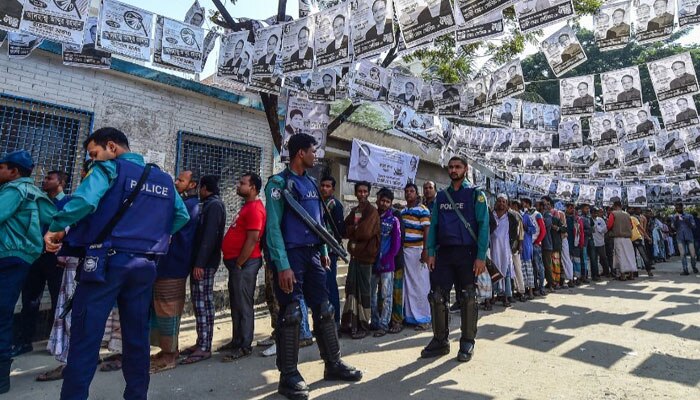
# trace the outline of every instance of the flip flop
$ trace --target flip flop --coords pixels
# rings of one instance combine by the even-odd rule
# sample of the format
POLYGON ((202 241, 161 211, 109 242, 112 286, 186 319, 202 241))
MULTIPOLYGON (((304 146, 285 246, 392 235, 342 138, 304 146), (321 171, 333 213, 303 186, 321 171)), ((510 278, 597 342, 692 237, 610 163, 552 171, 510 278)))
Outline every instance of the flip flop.
POLYGON ((63 369, 65 368, 65 364, 60 366, 48 372, 41 374, 37 376, 36 381, 43 382, 45 382, 59 380, 63 379, 63 369))
POLYGON ((401 332, 404 328, 405 327, 401 324, 393 324, 388 331, 388 333, 392 334, 396 334, 401 332))
POLYGON ((105 361, 100 364, 100 371, 105 372, 109 372, 118 371, 122 369, 122 362, 119 360, 113 360, 109 361, 105 361))
POLYGON ((231 341, 217 348, 216 352, 221 352, 234 350, 234 346, 233 341, 231 341))
POLYGON ((385 330, 381 329, 379 330, 377 330, 373 335, 373 337, 377 338, 385 336, 387 332, 385 330))
POLYGON ((200 362, 208 359, 211 358, 211 353, 197 354, 192 353, 184 359, 179 362, 180 365, 188 365, 200 362))
POLYGON ((415 326, 414 330, 417 331, 424 331, 428 330, 429 326, 428 324, 419 324, 415 326))
POLYGON ((233 350, 230 354, 223 357, 221 361, 224 362, 232 362, 241 358, 243 358, 251 355, 252 354, 252 350, 240 348, 233 350))
POLYGON ((177 363, 170 364, 164 363, 160 363, 150 367, 149 374, 154 374, 162 372, 176 368, 177 364, 177 363))

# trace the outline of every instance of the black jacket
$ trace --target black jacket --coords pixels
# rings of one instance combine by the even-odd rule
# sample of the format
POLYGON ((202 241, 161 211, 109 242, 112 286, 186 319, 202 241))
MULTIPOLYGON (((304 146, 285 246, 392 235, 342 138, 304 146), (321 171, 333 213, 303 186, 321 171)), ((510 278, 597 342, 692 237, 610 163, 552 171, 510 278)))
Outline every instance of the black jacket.
POLYGON ((217 269, 221 261, 221 248, 226 222, 226 209, 224 204, 220 199, 218 195, 212 195, 204 200, 201 206, 198 225, 196 230, 193 253, 194 267, 217 269))

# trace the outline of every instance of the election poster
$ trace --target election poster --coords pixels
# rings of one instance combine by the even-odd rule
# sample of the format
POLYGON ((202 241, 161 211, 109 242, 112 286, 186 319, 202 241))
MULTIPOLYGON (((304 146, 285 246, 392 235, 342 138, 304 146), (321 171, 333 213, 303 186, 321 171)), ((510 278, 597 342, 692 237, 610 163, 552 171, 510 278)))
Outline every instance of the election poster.
POLYGON ((553 181, 553 177, 541 174, 537 176, 535 183, 536 187, 541 193, 546 194, 550 194, 551 188, 553 181))
MULTIPOLYGON (((468 23, 465 23, 462 17, 462 23, 459 22, 462 16, 459 8, 455 7, 455 17, 458 22, 456 33, 456 40, 458 45, 464 45, 494 38, 503 34, 504 30, 504 24, 502 10, 497 10, 476 18, 468 23)), ((481 3, 490 3, 488 2, 478 1, 481 3)))
POLYGON ((204 29, 167 18, 163 18, 163 35, 161 43, 162 49, 161 59, 165 63, 182 69, 192 73, 198 73, 202 72, 204 29))
POLYGON ((325 10, 315 16, 315 20, 314 49, 316 57, 316 67, 328 67, 348 62, 350 53, 350 27, 351 25, 349 16, 350 10, 350 2, 344 2, 336 6, 325 10))
POLYGON ((584 145, 583 147, 575 148, 570 151, 569 161, 572 165, 576 165, 580 166, 589 167, 598 160, 598 157, 593 146, 589 145, 584 145))
POLYGON ((304 18, 292 21, 283 25, 282 48, 281 47, 283 73, 287 74, 308 72, 313 69, 314 53, 313 49, 314 41, 314 18, 309 17, 304 18))
POLYGON ((686 151, 685 142, 681 136, 681 131, 677 130, 668 132, 664 130, 657 135, 655 139, 656 141, 656 155, 662 158, 667 158, 675 156, 686 151))
POLYGON ((452 13, 452 8, 450 0, 394 0, 396 13, 403 38, 408 49, 423 44, 432 39, 454 30, 456 26, 454 17, 452 13))
MULTIPOLYGON (((525 90, 522 68, 520 59, 516 59, 499 68, 492 74, 490 87, 489 88, 489 101, 500 100, 523 93, 525 90)), ((497 104, 496 101, 489 105, 497 104)))
POLYGON ((602 146, 596 148, 597 157, 599 161, 598 169, 601 171, 608 171, 620 168, 622 164, 620 160, 620 155, 618 152, 619 146, 602 146))
POLYGON ((265 28, 261 28, 255 31, 254 61, 252 77, 256 78, 269 77, 273 75, 279 60, 280 68, 282 67, 281 56, 281 47, 282 25, 274 25, 265 28))
POLYGON ((682 27, 696 24, 700 24, 700 0, 678 0, 678 16, 679 26, 682 27))
POLYGON ((355 139, 353 139, 348 176, 349 181, 357 182, 366 181, 377 187, 385 187, 397 190, 403 189, 409 182, 414 183, 420 159, 417 156, 355 139))
POLYGON ((567 25, 566 25, 541 42, 541 48, 550 67, 556 76, 558 77, 587 61, 587 57, 574 31, 567 25))
POLYGON ((153 64, 160 67, 177 71, 184 73, 191 73, 183 68, 178 67, 164 62, 162 58, 163 30, 165 17, 156 14, 155 31, 153 45, 154 52, 153 55, 153 64))
POLYGON ((398 73, 394 73, 391 79, 388 96, 388 103, 396 105, 405 105, 414 108, 418 105, 419 97, 422 90, 423 83, 421 79, 410 75, 406 75, 398 73))
MULTIPOLYGON (((499 105, 492 108, 491 117, 491 124, 494 125, 512 128, 520 128, 521 110, 522 101, 514 98, 507 98, 499 105)), ((528 151, 531 143, 528 140, 528 151)))
POLYGON ((573 116, 568 116, 563 118, 559 126, 559 148, 562 150, 567 150, 579 147, 583 144, 583 137, 580 118, 573 116))
POLYGON ((597 185, 589 184, 580 184, 579 188, 579 192, 577 200, 577 204, 585 204, 592 205, 596 204, 597 194, 597 189, 598 189, 597 185))
POLYGON ((440 126, 438 118, 433 115, 417 113, 413 108, 405 106, 395 108, 395 123, 394 128, 402 134, 422 145, 437 145, 441 143, 438 136, 440 126))
POLYGON ((488 14, 502 13, 500 12, 514 3, 514 0, 490 0, 486 1, 482 0, 455 0, 455 15, 458 11, 463 18, 464 22, 468 25, 472 25, 472 22, 477 19, 488 14))
POLYGON ((631 142, 624 142, 622 145, 622 149, 624 157, 623 162, 625 166, 633 166, 642 164, 650 162, 650 153, 647 144, 647 140, 638 140, 631 142))
POLYGON ((671 98, 700 92, 692 60, 689 52, 677 54, 660 60, 651 62, 647 64, 651 79, 658 101, 666 100, 671 98))
POLYGON ((596 45, 602 52, 620 49, 625 47, 630 41, 631 31, 631 0, 625 0, 623 1, 609 1, 602 4, 593 19, 595 28, 594 34, 596 45))
POLYGON ((184 20, 185 23, 193 26, 200 27, 204 24, 206 11, 204 7, 201 6, 198 0, 195 0, 191 7, 190 7, 186 13, 184 20))
POLYGON ((683 96, 659 102, 659 105, 666 130, 670 131, 694 126, 699 124, 698 114, 692 94, 683 96))
POLYGON ((133 6, 112 0, 104 0, 100 12, 100 18, 98 46, 101 50, 139 60, 150 61, 151 55, 151 32, 155 14, 133 6))
POLYGON ((684 134, 684 140, 688 149, 693 150, 700 148, 700 129, 699 125, 694 127, 684 129, 685 136, 684 134))
POLYGON ((635 37, 638 43, 644 44, 666 39, 672 34, 674 24, 675 4, 673 0, 634 0, 634 5, 636 13, 635 18, 635 37))
POLYGON ((507 169, 511 171, 519 171, 524 169, 525 160, 528 156, 527 154, 515 153, 506 153, 505 157, 507 169))
POLYGON ((393 29, 394 0, 357 0, 351 2, 352 8, 350 15, 350 21, 352 38, 352 42, 354 54, 357 59, 366 58, 370 56, 376 55, 390 48, 394 43, 395 39, 393 29))
POLYGON ((530 132, 530 136, 532 139, 532 153, 546 153, 550 152, 552 143, 551 134, 548 132, 541 132, 536 131, 526 130, 526 132, 530 132))
POLYGON ((335 101, 336 95, 336 88, 337 84, 336 79, 336 72, 334 68, 327 68, 323 69, 316 69, 311 74, 311 84, 308 96, 309 100, 319 102, 325 102, 329 103, 335 101))
POLYGON ((560 118, 560 110, 558 105, 535 103, 524 101, 522 104, 522 126, 527 129, 531 129, 543 132, 557 132, 560 118))
POLYGON ((278 95, 280 94, 284 79, 284 76, 282 72, 282 62, 281 57, 275 57, 275 65, 273 69, 273 75, 268 77, 256 77, 255 75, 251 75, 251 80, 247 87, 249 90, 278 95))
POLYGON ((588 75, 562 79, 560 81, 560 96, 561 116, 582 115, 590 115, 594 113, 595 109, 595 96, 594 75, 588 75))
POLYGON ((11 32, 19 33, 19 27, 22 16, 23 4, 23 0, 3 0, 0 4, 0 30, 3 30, 11 32))
POLYGON ((596 112, 591 119, 590 126, 590 134, 589 136, 594 146, 612 145, 618 143, 619 138, 615 126, 615 115, 611 113, 596 112))
MULTIPOLYGON (((435 103, 433 100, 432 88, 431 85, 426 83, 422 87, 422 88, 417 108, 417 112, 422 113, 426 113, 431 114, 436 112, 436 108, 435 103)), ((460 106, 464 99, 460 93, 460 106)), ((464 84, 462 87, 462 91, 464 91, 464 84)))
POLYGON ((514 132, 511 148, 511 153, 529 153, 533 146, 533 141, 532 132, 528 130, 516 129, 514 132))
POLYGON ((29 56, 34 49, 41 45, 43 39, 32 35, 21 33, 9 32, 7 33, 8 47, 8 55, 9 59, 24 59, 29 56))
POLYGON ((517 14, 518 24, 521 32, 525 33, 534 30, 540 29, 560 21, 575 17, 575 12, 572 0, 522 0, 515 3, 515 9, 517 14))
MULTIPOLYGON (((386 101, 388 94, 390 71, 367 60, 360 60, 354 64, 354 73, 350 79, 350 94, 351 98, 359 100, 378 101, 386 101)), ((429 89, 429 85, 425 85, 422 90, 429 89)))
POLYGON ((650 162, 648 166, 647 172, 652 176, 664 176, 664 163, 661 158, 656 155, 652 155, 650 158, 650 162))
POLYGON ((545 170, 548 166, 549 162, 549 154, 539 153, 537 154, 533 154, 525 157, 525 169, 527 170, 540 172, 545 170))
POLYGON ((603 102, 605 111, 614 111, 633 108, 638 108, 642 107, 641 81, 638 67, 636 66, 606 72, 601 74, 601 81, 603 93, 603 102))
POLYGON ((665 164, 664 168, 667 173, 668 174, 672 173, 677 174, 684 174, 691 173, 696 171, 696 163, 695 158, 690 155, 692 154, 688 152, 684 152, 675 156, 664 159, 665 164))
POLYGON ((102 50, 98 50, 96 46, 98 25, 97 17, 90 16, 85 25, 84 36, 82 46, 63 44, 62 51, 63 64, 71 66, 101 69, 109 69, 111 66, 111 54, 102 50))
POLYGON ((61 0, 57 1, 25 1, 19 28, 22 32, 60 43, 78 46, 82 44, 85 25, 88 17, 89 0, 61 0))
POLYGON ((472 115, 487 108, 488 106, 488 97, 490 80, 490 76, 482 76, 477 78, 467 81, 464 87, 466 94, 463 98, 464 102, 460 106, 461 111, 466 115, 472 115))
POLYGON ((7 36, 7 32, 5 31, 0 30, 0 47, 2 47, 7 36))
POLYGON ((293 95, 288 96, 283 143, 281 155, 283 161, 289 161, 288 142, 291 136, 301 133, 308 134, 314 137, 318 143, 316 147, 317 151, 316 154, 318 158, 324 158, 329 117, 330 106, 326 104, 315 103, 293 95))
POLYGON ((314 0, 299 0, 298 2, 299 14, 299 18, 303 18, 315 13, 317 13, 319 8, 317 2, 314 0))
POLYGON ((679 184, 681 194, 684 198, 693 197, 693 198, 700 197, 700 184, 697 179, 692 179, 688 180, 680 181, 679 184))
POLYGON ((615 113, 617 120, 623 122, 625 127, 625 139, 629 141, 652 137, 660 131, 660 125, 657 117, 650 116, 649 106, 647 106, 637 109, 628 109, 615 113))
POLYGON ((612 206, 616 202, 622 202, 622 187, 615 185, 605 185, 603 188, 603 205, 608 207, 612 206))
POLYGON ((253 47, 248 41, 249 31, 243 30, 244 31, 235 32, 222 36, 218 65, 217 75, 234 81, 243 84, 248 84, 252 72, 253 54, 253 47))
POLYGON ((556 197, 564 201, 571 201, 574 191, 574 186, 575 186, 574 182, 562 180, 559 180, 557 184, 556 197))
POLYGON ((495 144, 492 150, 494 152, 505 153, 509 151, 513 143, 513 136, 514 130, 510 129, 497 129, 495 137, 495 144))
MULTIPOLYGON (((437 81, 433 81, 430 85, 431 91, 431 95, 435 109, 442 110, 448 107, 459 105, 460 101, 460 97, 461 85, 453 84, 447 84, 437 81)), ((428 86, 427 84, 423 86, 428 86)))
POLYGON ((627 192, 627 203, 629 207, 646 207, 647 205, 646 186, 643 184, 634 184, 626 186, 627 192))

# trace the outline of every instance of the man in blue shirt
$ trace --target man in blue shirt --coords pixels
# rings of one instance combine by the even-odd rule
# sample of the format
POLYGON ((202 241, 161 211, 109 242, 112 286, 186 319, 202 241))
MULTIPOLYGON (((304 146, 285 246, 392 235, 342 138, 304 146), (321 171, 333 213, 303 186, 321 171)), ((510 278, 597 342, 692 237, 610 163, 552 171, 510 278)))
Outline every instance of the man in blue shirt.
POLYGON ((676 238, 681 258, 683 270, 684 271, 680 274, 685 276, 689 275, 686 255, 690 255, 691 266, 694 273, 698 273, 698 270, 696 266, 696 251, 694 241, 695 220, 692 215, 685 213, 683 204, 679 202, 675 206, 676 213, 672 216, 673 225, 677 233, 676 238))

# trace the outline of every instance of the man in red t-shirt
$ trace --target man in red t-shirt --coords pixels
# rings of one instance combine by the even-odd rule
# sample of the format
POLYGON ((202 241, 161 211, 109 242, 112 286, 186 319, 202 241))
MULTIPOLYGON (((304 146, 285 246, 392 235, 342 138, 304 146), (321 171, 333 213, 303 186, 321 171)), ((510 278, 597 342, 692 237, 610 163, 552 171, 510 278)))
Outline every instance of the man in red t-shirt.
POLYGON ((262 184, 261 177, 254 173, 246 173, 240 178, 237 188, 237 194, 243 198, 245 202, 238 215, 224 237, 222 248, 224 263, 229 272, 229 278, 228 285, 234 334, 230 344, 231 354, 224 357, 223 361, 232 361, 250 355, 252 351, 252 344, 254 329, 254 294, 258 272, 262 265, 262 258, 260 246, 260 239, 263 234, 266 221, 266 210, 262 202, 258 197, 262 184))

